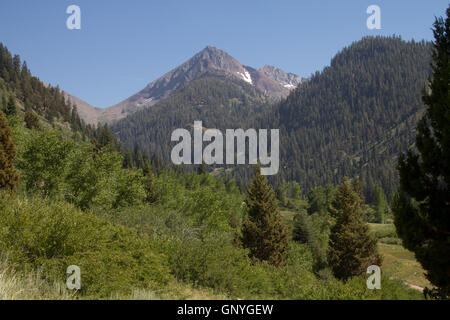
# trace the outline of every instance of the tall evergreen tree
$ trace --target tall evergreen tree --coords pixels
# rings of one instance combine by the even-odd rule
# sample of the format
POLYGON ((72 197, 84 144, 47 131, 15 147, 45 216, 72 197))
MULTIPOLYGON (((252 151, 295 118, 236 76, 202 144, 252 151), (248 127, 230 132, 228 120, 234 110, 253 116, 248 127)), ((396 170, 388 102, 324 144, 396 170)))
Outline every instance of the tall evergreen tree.
POLYGON ((450 6, 445 20, 441 17, 435 21, 433 31, 435 40, 433 54, 433 78, 429 82, 429 88, 423 91, 423 100, 427 108, 426 112, 417 127, 416 145, 418 152, 409 151, 406 155, 402 155, 399 160, 400 184, 399 195, 394 204, 393 209, 397 231, 402 240, 405 247, 414 252, 417 259, 426 271, 426 277, 436 288, 425 292, 437 298, 449 298, 450 294, 450 146, 450 6))
POLYGON ((140 147, 138 144, 136 144, 134 150, 134 162, 137 168, 142 169, 144 166, 144 160, 141 148, 140 147))
POLYGON ((255 168, 255 175, 249 186, 246 202, 248 210, 248 216, 244 223, 242 233, 242 242, 244 247, 250 249, 250 256, 261 261, 266 261, 272 265, 279 266, 283 264, 288 243, 288 234, 286 228, 281 221, 276 202, 275 194, 272 188, 267 184, 267 180, 265 176, 261 175, 261 169, 259 165, 255 168))
POLYGON ((6 94, 4 94, 1 99, 0 101, 1 105, 1 109, 0 110, 4 112, 5 114, 6 112, 7 101, 5 95, 6 94))
POLYGON ((285 181, 281 181, 283 182, 277 184, 275 191, 276 197, 280 202, 282 205, 286 205, 287 201, 287 197, 288 185, 285 181))
POLYGON ((291 197, 296 200, 301 200, 301 188, 297 181, 295 181, 291 183, 291 197))
POLYGON ((147 203, 151 204, 157 202, 158 200, 158 195, 157 191, 155 187, 154 178, 154 176, 149 165, 144 168, 144 173, 145 177, 144 182, 144 186, 146 194, 146 199, 147 203))
POLYGON ((208 169, 207 171, 205 164, 203 162, 198 166, 197 171, 197 172, 199 175, 208 173, 208 169))
POLYGON ((15 115, 17 113, 16 104, 14 97, 11 95, 10 95, 5 111, 6 115, 15 115))
POLYGON ((123 168, 125 168, 130 169, 134 167, 133 155, 132 154, 130 150, 126 150, 124 155, 123 158, 123 168))
POLYGON ((17 172, 14 168, 15 151, 15 147, 10 137, 10 129, 6 122, 2 112, 0 112, 0 189, 6 189, 12 192, 15 188, 18 182, 19 177, 17 172))
POLYGON ((329 211, 332 217, 335 218, 335 223, 332 227, 329 239, 328 257, 328 261, 336 278, 345 280, 351 277, 360 275, 366 272, 368 265, 381 265, 381 257, 377 252, 377 239, 369 232, 369 228, 363 219, 364 215, 362 199, 349 179, 345 178, 343 182, 338 187, 336 197, 329 211))
POLYGON ((383 190, 378 184, 375 188, 375 214, 376 222, 379 223, 385 223, 385 215, 387 207, 387 202, 385 194, 383 190))
POLYGON ((294 218, 293 239, 295 241, 306 244, 311 243, 311 241, 313 237, 313 229, 311 223, 311 219, 309 215, 304 211, 302 211, 297 214, 296 214, 294 218))

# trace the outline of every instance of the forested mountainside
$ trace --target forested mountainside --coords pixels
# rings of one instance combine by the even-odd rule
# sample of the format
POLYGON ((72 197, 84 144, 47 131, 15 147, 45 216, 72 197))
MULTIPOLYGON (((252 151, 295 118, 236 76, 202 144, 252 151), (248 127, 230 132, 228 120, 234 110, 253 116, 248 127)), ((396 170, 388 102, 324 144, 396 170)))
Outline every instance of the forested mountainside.
POLYGON ((277 122, 268 122, 269 126, 280 127, 283 139, 280 144, 283 170, 281 176, 288 180, 296 180, 308 189, 314 186, 337 182, 344 176, 354 177, 359 176, 364 183, 366 194, 371 199, 375 184, 381 185, 388 194, 395 191, 398 184, 396 169, 397 158, 400 152, 413 145, 415 136, 415 126, 424 109, 420 93, 431 73, 431 43, 406 42, 399 38, 369 37, 361 40, 344 49, 333 58, 329 67, 316 74, 307 82, 299 86, 286 100, 275 106, 274 112, 277 122))
MULTIPOLYGON (((397 187, 396 159, 400 151, 413 144, 415 133, 415 125, 424 108, 420 93, 430 75, 431 44, 423 42, 408 42, 396 37, 367 37, 342 50, 332 60, 330 66, 312 76, 310 80, 301 84, 283 101, 271 104, 257 88, 247 85, 241 80, 223 76, 222 79, 205 75, 201 80, 188 84, 167 100, 148 109, 137 112, 113 125, 113 130, 127 147, 132 148, 136 143, 152 154, 158 154, 164 161, 169 161, 171 147, 170 136, 173 129, 191 127, 194 120, 202 120, 205 128, 280 128, 280 174, 272 182, 297 180, 306 192, 313 187, 338 182, 345 176, 359 176, 363 182, 366 196, 371 200, 376 185, 380 185, 390 194, 397 187)), ((251 173, 240 167, 233 172, 235 176, 247 181, 251 173)))
POLYGON ((201 120, 204 127, 223 129, 228 128, 251 127, 252 121, 257 115, 270 108, 272 100, 255 87, 235 77, 220 71, 209 71, 200 79, 192 81, 162 102, 152 107, 139 111, 116 123, 111 126, 112 130, 124 144, 125 148, 132 149, 137 143, 145 152, 169 162, 172 144, 170 139, 172 131, 178 128, 191 128, 196 120, 201 120))
POLYGON ((58 125, 69 129, 75 133, 80 133, 82 140, 91 141, 98 149, 112 143, 117 151, 123 152, 122 145, 106 124, 95 126, 90 124, 86 124, 79 116, 77 106, 75 103, 81 100, 69 95, 58 88, 44 83, 38 78, 32 75, 27 66, 26 61, 22 62, 19 55, 12 55, 4 45, 0 42, 0 109, 8 116, 14 116, 20 113, 25 115, 24 119, 28 128, 40 127, 40 119, 44 120, 45 124, 53 126, 58 125))
MULTIPOLYGON (((1 97, 3 106, 12 105, 17 100, 22 102, 22 108, 26 110, 31 109, 51 121, 56 118, 60 118, 69 121, 71 117, 71 106, 66 103, 63 96, 58 88, 47 86, 36 77, 32 76, 27 66, 26 61, 22 63, 20 57, 17 55, 12 56, 8 49, 0 43, 0 79, 3 93, 1 97), (14 95, 5 93, 8 91, 14 95)), ((12 112, 16 111, 11 109, 12 112)))

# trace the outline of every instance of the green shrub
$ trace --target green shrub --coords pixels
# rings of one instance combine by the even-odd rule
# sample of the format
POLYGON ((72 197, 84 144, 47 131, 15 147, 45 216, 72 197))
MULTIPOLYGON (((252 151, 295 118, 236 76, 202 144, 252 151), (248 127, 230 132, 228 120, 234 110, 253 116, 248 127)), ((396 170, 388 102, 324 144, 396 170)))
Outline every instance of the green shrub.
POLYGON ((369 224, 371 231, 375 234, 378 239, 389 238, 398 238, 394 224, 378 224, 372 223, 370 224, 369 224))
POLYGON ((386 237, 384 238, 379 239, 380 244, 381 243, 390 244, 402 245, 402 240, 400 238, 394 237, 386 237))
POLYGON ((0 194, 0 252, 8 255, 8 260, 13 268, 26 271, 41 270, 43 275, 51 280, 60 281, 66 279, 66 268, 70 265, 76 265, 81 268, 82 284, 81 294, 88 296, 105 297, 117 292, 129 293, 135 288, 160 288, 170 280, 169 271, 166 257, 157 253, 149 237, 144 235, 138 235, 136 231, 120 226, 114 225, 106 219, 99 218, 87 213, 83 214, 71 205, 60 201, 51 202, 37 198, 27 199, 13 199, 0 194))
POLYGON ((305 270, 312 272, 314 263, 313 257, 310 249, 307 244, 302 244, 294 242, 291 242, 288 247, 287 254, 287 265, 294 266, 301 266, 305 270))

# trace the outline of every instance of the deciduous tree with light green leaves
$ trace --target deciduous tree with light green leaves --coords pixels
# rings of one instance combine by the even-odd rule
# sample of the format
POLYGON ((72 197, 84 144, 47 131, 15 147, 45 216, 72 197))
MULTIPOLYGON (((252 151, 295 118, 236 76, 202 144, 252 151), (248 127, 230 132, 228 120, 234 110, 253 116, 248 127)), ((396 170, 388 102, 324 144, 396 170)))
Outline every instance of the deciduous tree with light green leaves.
POLYGON ((28 192, 37 192, 46 197, 55 198, 64 198, 83 210, 95 207, 107 210, 133 205, 139 205, 144 202, 146 195, 142 170, 132 169, 122 169, 123 158, 118 152, 114 151, 111 144, 93 152, 91 144, 77 144, 72 140, 64 138, 61 134, 55 131, 36 132, 28 142, 19 163, 28 192))
POLYGON ((67 162, 70 154, 73 150, 74 146, 73 142, 65 140, 61 137, 61 134, 55 131, 35 133, 27 143, 25 151, 19 161, 18 166, 21 171, 26 184, 27 191, 32 192, 38 191, 42 195, 48 197, 56 196, 61 190, 62 183, 64 179, 67 162))

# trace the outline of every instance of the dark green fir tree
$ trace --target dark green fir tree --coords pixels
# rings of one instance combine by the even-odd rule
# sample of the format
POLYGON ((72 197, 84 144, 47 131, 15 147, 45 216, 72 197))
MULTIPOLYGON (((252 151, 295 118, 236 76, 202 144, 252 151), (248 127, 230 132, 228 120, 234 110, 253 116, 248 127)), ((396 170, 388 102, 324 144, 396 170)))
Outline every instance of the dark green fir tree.
POLYGON ((9 116, 14 115, 16 115, 17 112, 15 98, 11 95, 8 100, 5 111, 5 114, 9 116))
POLYGON ((272 265, 279 266, 284 263, 288 241, 288 235, 287 230, 281 221, 276 201, 275 191, 267 184, 267 180, 265 176, 261 175, 261 169, 259 165, 255 169, 255 174, 249 186, 246 202, 248 210, 248 215, 243 225, 242 234, 242 242, 244 247, 250 249, 250 257, 254 258, 261 261, 266 261, 272 265))
POLYGON ((399 194, 393 205, 394 219, 398 234, 406 248, 414 252, 417 259, 426 271, 426 277, 435 288, 425 290, 425 294, 437 298, 448 299, 450 295, 450 151, 450 6, 445 19, 439 18, 435 21, 433 31, 435 40, 433 54, 433 75, 428 87, 423 93, 423 101, 427 107, 426 112, 417 127, 416 146, 418 152, 410 150, 406 155, 402 155, 399 160, 400 183, 399 194))
POLYGON ((343 280, 364 274, 370 265, 381 265, 381 257, 377 252, 377 239, 370 233, 368 224, 364 222, 364 211, 363 202, 358 190, 355 190, 355 184, 352 184, 350 180, 346 178, 338 187, 336 196, 329 211, 335 222, 331 229, 329 240, 329 246, 327 254, 329 264, 336 278, 343 280))
POLYGON ((375 221, 378 223, 385 223, 386 217, 387 204, 387 200, 385 194, 383 190, 378 184, 375 188, 375 221))

